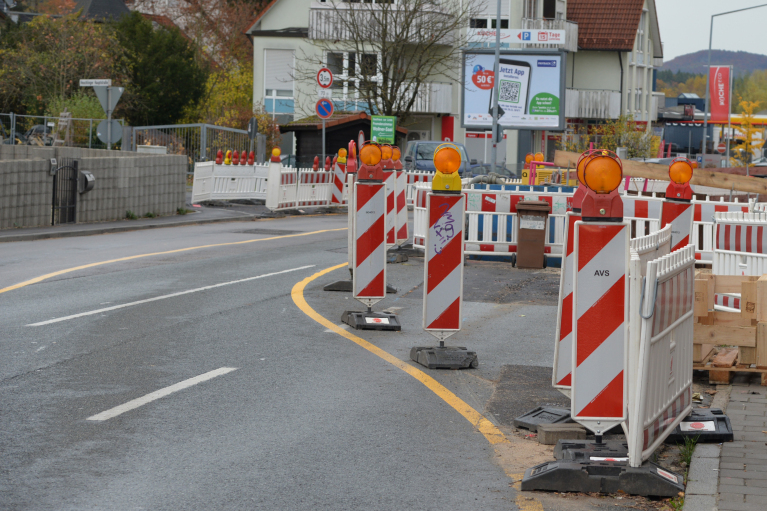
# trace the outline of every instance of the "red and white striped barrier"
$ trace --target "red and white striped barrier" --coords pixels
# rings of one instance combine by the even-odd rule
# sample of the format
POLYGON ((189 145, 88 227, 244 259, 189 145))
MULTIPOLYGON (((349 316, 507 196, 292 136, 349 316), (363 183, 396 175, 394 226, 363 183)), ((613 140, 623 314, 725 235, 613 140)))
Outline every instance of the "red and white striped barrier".
POLYGON ((767 213, 715 213, 716 241, 712 271, 718 275, 746 275, 755 276, 767 273, 767 213))
POLYGON ((426 235, 426 248, 424 274, 423 328, 442 340, 461 329, 461 319, 463 284, 463 234, 464 194, 433 193, 429 192, 426 200, 429 228, 426 235))
POLYGON ((354 239, 355 247, 354 252, 353 297, 369 307, 386 297, 386 245, 385 240, 386 192, 384 183, 357 181, 355 185, 355 206, 354 239))
POLYGON ((741 300, 741 296, 738 294, 715 294, 715 301, 714 299, 715 306, 736 310, 740 311, 741 300))
POLYGON ((565 250, 561 267, 559 298, 555 342, 555 348, 552 384, 554 388, 562 390, 566 395, 570 396, 573 353, 572 336, 573 312, 573 285, 575 272, 574 235, 574 226, 576 222, 581 220, 581 215, 569 211, 566 216, 567 227, 564 242, 565 250))
POLYGON ((679 202, 666 200, 662 202, 661 213, 661 228, 671 224, 671 251, 675 251, 692 243, 692 237, 694 205, 689 202, 679 202))
POLYGON ((407 171, 406 201, 408 205, 414 204, 416 193, 416 184, 423 183, 431 183, 435 174, 433 173, 413 171, 407 171))
POLYGON ((670 224, 658 231, 648 235, 635 238, 630 241, 630 249, 632 253, 636 255, 640 263, 640 268, 639 272, 642 277, 646 274, 646 267, 648 262, 671 253, 672 226, 670 224))
POLYGON ((333 174, 329 172, 301 172, 299 176, 297 191, 297 207, 320 206, 328 205, 328 197, 331 191, 333 174))
POLYGON ((625 421, 627 413, 628 303, 628 287, 629 225, 626 221, 617 223, 575 222, 575 273, 573 297, 573 365, 571 401, 571 414, 574 420, 600 435, 612 427, 625 421))
POLYGON ((384 169, 383 176, 386 193, 386 243, 388 249, 396 244, 396 171, 393 169, 384 169))
POLYGON ((406 180, 407 178, 405 170, 396 170, 396 196, 395 200, 396 216, 395 228, 396 230, 396 244, 400 246, 406 243, 409 238, 408 227, 408 212, 406 200, 406 180))
POLYGON ((340 205, 348 203, 345 196, 346 170, 346 165, 341 163, 336 162, 336 163, 333 167, 333 181, 332 192, 330 201, 331 205, 340 205))
POLYGON ((630 466, 639 467, 691 411, 693 344, 693 317, 695 249, 689 245, 670 254, 649 262, 640 305, 641 321, 641 332, 635 394, 632 398, 628 437, 630 466))

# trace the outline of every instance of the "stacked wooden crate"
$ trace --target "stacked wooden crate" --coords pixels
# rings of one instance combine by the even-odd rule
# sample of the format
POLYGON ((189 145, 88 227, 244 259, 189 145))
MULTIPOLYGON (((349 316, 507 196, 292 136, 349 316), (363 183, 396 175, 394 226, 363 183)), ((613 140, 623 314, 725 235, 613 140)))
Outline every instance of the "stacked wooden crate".
POLYGON ((734 372, 760 372, 762 385, 767 385, 767 275, 757 276, 724 276, 696 271, 694 310, 695 319, 694 334, 693 370, 709 370, 709 378, 712 383, 730 383, 734 372), (715 295, 740 294, 741 311, 737 312, 714 310, 715 295))

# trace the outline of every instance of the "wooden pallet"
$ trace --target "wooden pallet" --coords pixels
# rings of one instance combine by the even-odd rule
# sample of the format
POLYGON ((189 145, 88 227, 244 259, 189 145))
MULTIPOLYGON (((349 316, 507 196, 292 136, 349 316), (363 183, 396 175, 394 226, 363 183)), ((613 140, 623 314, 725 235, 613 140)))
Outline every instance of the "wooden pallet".
POLYGON ((708 370, 711 382, 730 383, 733 372, 762 372, 762 385, 767 385, 765 374, 767 370, 767 274, 760 277, 750 276, 722 276, 703 271, 696 271, 695 283, 694 317, 696 321, 694 327, 693 368, 699 370, 708 370), (741 312, 729 312, 713 310, 715 294, 741 293, 741 312), (731 347, 737 351, 735 357, 732 350, 726 357, 718 347, 731 347))

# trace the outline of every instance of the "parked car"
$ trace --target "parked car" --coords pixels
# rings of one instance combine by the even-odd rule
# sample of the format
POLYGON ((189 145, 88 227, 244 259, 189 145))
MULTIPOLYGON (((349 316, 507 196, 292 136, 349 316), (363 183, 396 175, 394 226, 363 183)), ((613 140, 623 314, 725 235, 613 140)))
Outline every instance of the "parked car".
MULTIPOLYGON (((515 171, 508 167, 503 162, 499 162, 496 166, 495 173, 507 179, 519 179, 518 175, 515 171)), ((483 163, 472 168, 471 172, 472 178, 481 175, 486 175, 492 172, 492 165, 488 163, 483 163)))
MULTIPOLYGON (((403 162, 406 170, 413 170, 431 172, 436 171, 433 161, 434 152, 438 146, 444 143, 440 141, 410 141, 407 146, 404 155, 403 162)), ((465 146, 461 144, 453 143, 457 147, 458 147, 462 157, 462 163, 459 172, 461 176, 469 176, 474 169, 480 166, 476 159, 469 159, 465 146)))

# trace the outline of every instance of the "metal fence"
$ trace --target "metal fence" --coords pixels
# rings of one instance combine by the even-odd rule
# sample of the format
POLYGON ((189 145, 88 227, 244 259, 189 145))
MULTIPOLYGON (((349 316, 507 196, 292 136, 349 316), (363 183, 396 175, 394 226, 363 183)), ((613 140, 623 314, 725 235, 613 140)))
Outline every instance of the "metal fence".
MULTIPOLYGON (((106 149, 107 145, 97 138, 97 126, 105 119, 93 119, 75 118, 64 116, 43 116, 21 115, 13 113, 0 113, 0 143, 20 145, 53 146, 79 147, 97 149, 106 149)), ((119 148, 123 141, 113 144, 113 148, 119 148)), ((124 126, 124 120, 119 119, 120 124, 124 126)))
POLYGON ((255 144, 251 144, 247 131, 206 124, 181 124, 177 125, 169 125, 134 127, 132 131, 132 150, 136 151, 139 146, 147 145, 152 146, 165 146, 168 154, 187 156, 191 172, 193 170, 194 163, 215 160, 217 152, 221 150, 224 154, 227 150, 246 151, 255 150, 255 144))

